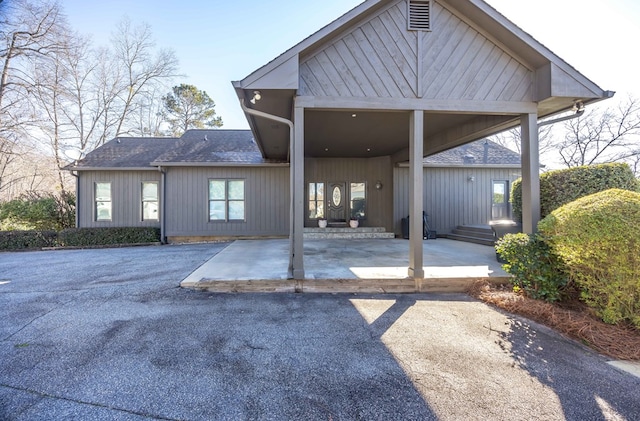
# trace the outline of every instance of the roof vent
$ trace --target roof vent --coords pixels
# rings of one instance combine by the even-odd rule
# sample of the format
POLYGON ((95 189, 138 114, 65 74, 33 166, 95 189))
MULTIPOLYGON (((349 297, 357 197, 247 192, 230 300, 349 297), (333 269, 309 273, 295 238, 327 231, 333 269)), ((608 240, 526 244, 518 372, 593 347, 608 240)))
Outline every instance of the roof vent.
POLYGON ((431 0, 408 0, 408 30, 413 31, 431 31, 431 15, 430 11, 431 7, 431 0))

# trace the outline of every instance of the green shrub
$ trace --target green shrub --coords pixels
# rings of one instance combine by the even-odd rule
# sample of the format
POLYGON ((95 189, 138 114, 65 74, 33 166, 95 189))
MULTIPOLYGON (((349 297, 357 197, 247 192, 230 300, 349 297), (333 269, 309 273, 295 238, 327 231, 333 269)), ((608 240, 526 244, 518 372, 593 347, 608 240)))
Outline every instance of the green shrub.
POLYGON ((113 228, 77 228, 64 230, 59 233, 58 240, 59 244, 63 246, 74 246, 78 247, 100 245, 136 244, 141 243, 151 243, 160 241, 160 232, 159 228, 145 227, 115 227, 113 228))
MULTIPOLYGON (((541 219, 559 207, 582 197, 612 188, 616 188, 633 191, 639 191, 639 184, 628 164, 618 163, 611 163, 588 166, 584 166, 546 172, 540 176, 541 219)), ((512 184, 511 198, 514 217, 517 221, 522 221, 522 187, 521 178, 512 184)))
POLYGON ((631 322, 640 329, 640 193, 617 189, 612 189, 581 198, 554 211, 539 224, 540 232, 547 240, 555 254, 559 256, 567 267, 570 276, 580 288, 582 297, 597 313, 605 322, 614 324, 624 320, 631 322))
POLYGON ((59 195, 42 195, 35 193, 26 193, 23 197, 4 203, 0 204, 0 230, 59 230, 71 227, 75 225, 75 195, 64 192, 59 195))
POLYGON ((0 231, 0 250, 25 250, 40 249, 44 247, 50 247, 55 246, 57 238, 57 231, 0 231))
POLYGON ((512 282, 515 291, 521 290, 527 295, 535 299, 540 299, 551 302, 559 300, 563 291, 567 284, 567 278, 562 263, 551 250, 547 243, 538 235, 532 236, 522 233, 516 234, 507 234, 496 242, 496 250, 502 259, 508 263, 503 265, 504 270, 513 275, 512 282))

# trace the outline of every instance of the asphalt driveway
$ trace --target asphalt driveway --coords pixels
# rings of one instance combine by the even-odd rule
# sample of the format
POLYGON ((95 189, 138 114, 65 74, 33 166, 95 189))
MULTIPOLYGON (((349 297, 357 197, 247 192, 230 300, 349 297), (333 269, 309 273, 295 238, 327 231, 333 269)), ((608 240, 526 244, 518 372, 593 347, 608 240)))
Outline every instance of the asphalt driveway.
POLYGON ((193 245, 90 250, 0 253, 0 420, 299 420, 560 419, 578 420, 637 419, 640 413, 640 379, 608 365, 604 358, 529 321, 500 313, 464 295, 244 294, 213 294, 180 289, 177 284, 199 265, 224 248, 224 244, 193 245))

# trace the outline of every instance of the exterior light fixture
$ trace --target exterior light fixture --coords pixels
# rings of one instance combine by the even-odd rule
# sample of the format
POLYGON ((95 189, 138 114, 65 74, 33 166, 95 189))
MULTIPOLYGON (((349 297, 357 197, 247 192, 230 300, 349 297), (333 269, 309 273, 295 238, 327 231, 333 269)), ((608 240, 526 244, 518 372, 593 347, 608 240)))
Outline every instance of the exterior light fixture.
POLYGON ((475 177, 473 176, 468 176, 467 180, 470 182, 475 182, 475 177))
POLYGON ((585 108, 585 104, 581 101, 575 101, 572 110, 577 113, 579 113, 584 112, 585 108))
POLYGON ((378 180, 375 185, 376 190, 381 190, 383 187, 382 181, 378 180))
POLYGON ((250 102, 255 105, 257 101, 260 101, 261 99, 261 95, 260 91, 254 91, 254 95, 250 102))
POLYGON ((356 112, 355 114, 354 112, 351 116, 352 118, 356 118, 357 116, 356 112))

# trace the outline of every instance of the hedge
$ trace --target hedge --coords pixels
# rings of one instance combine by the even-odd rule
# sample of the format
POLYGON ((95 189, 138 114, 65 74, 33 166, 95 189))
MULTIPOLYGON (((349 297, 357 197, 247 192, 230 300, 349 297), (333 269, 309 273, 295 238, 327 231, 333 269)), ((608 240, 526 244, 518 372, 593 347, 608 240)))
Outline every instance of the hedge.
POLYGON ((640 329, 640 193, 617 189, 612 189, 581 198, 557 209, 539 223, 539 231, 554 252, 564 263, 572 280, 580 287, 583 300, 592 307, 605 322, 614 324, 627 320, 640 329))
POLYGON ((160 242, 160 229, 149 227, 126 227, 124 228, 79 228, 67 229, 59 232, 53 231, 0 231, 0 250, 19 250, 40 249, 46 247, 81 247, 151 243, 160 242))
MULTIPOLYGON (((550 171, 540 175, 540 181, 541 218, 545 217, 561 206, 588 195, 614 188, 632 191, 640 191, 640 185, 629 165, 622 163, 609 163, 550 171)), ((518 179, 512 185, 511 197, 514 219, 522 222, 522 180, 518 179)))
POLYGON ((40 249, 46 247, 51 247, 56 245, 58 233, 55 231, 0 231, 0 250, 21 250, 40 249))

